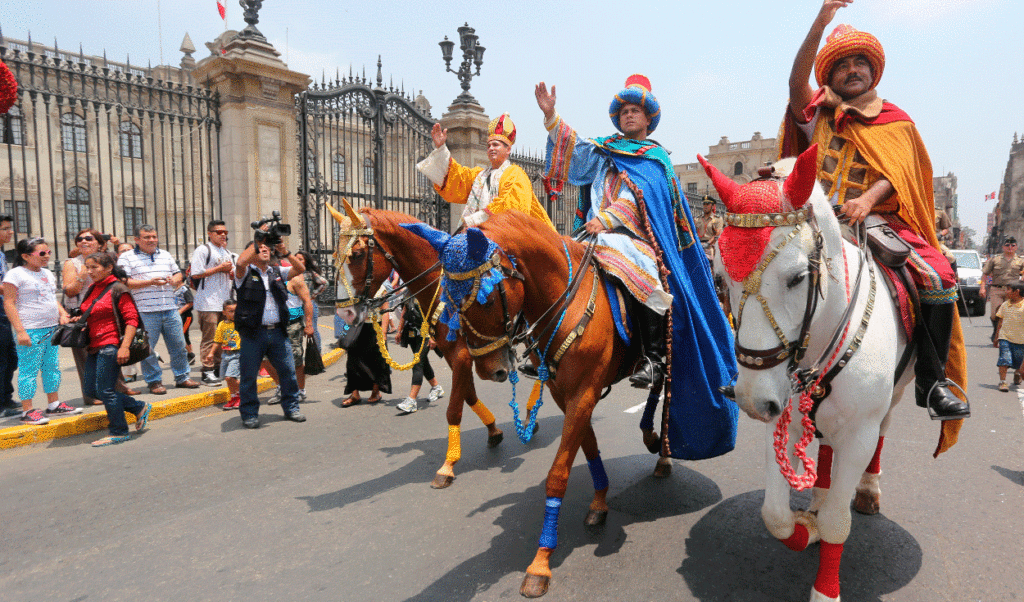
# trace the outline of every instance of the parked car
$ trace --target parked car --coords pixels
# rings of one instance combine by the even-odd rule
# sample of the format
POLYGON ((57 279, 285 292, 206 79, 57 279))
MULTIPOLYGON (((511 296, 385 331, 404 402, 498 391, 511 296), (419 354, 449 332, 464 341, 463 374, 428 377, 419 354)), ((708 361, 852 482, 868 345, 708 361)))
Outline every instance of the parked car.
POLYGON ((985 314, 985 300, 980 297, 979 293, 982 265, 980 256, 975 250, 954 249, 949 251, 956 259, 957 278, 960 290, 960 299, 958 303, 961 314, 972 316, 980 316, 985 314))

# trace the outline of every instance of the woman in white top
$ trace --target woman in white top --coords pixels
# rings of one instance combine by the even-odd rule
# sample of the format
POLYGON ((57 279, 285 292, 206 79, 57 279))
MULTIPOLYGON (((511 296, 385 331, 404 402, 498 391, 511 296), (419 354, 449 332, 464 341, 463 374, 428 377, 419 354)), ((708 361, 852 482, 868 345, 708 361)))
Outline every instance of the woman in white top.
POLYGON ((16 249, 17 254, 16 267, 7 272, 2 284, 5 308, 17 341, 19 395, 22 401, 23 414, 21 420, 24 424, 47 424, 49 417, 79 414, 83 411, 59 401, 60 371, 58 361, 58 348, 49 343, 56 325, 68 323, 68 314, 56 300, 56 280, 54 274, 44 266, 49 265, 50 249, 43 238, 19 240, 16 249), (32 408, 32 401, 37 387, 37 374, 42 371, 43 385, 49 405, 44 413, 32 408))
MULTIPOLYGON (((69 311, 79 308, 89 288, 92 284, 92 280, 85 268, 85 258, 93 253, 106 249, 106 238, 97 230, 89 228, 79 231, 75 238, 75 248, 79 253, 73 257, 69 257, 64 263, 62 270, 62 280, 64 296, 64 308, 69 311)), ((72 352, 81 385, 82 391, 86 390, 85 379, 85 367, 87 352, 86 348, 72 348, 72 352)), ((88 406, 95 405, 102 405, 102 401, 83 395, 83 403, 88 406)))

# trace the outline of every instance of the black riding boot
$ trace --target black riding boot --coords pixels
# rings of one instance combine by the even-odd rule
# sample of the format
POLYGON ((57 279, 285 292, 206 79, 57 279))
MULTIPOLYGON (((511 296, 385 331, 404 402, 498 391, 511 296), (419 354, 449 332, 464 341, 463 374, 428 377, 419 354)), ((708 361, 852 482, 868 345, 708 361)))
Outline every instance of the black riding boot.
POLYGON ((921 304, 921 316, 916 337, 917 341, 917 359, 915 367, 917 404, 922 407, 929 407, 939 420, 969 417, 970 413, 969 406, 958 398, 949 390, 945 376, 945 366, 948 356, 953 321, 956 304, 932 305, 921 304))
POLYGON ((629 378, 631 385, 637 388, 649 388, 663 380, 665 369, 664 359, 666 354, 665 337, 665 317, 644 306, 637 303, 635 314, 638 324, 635 330, 639 334, 644 356, 640 369, 629 378))

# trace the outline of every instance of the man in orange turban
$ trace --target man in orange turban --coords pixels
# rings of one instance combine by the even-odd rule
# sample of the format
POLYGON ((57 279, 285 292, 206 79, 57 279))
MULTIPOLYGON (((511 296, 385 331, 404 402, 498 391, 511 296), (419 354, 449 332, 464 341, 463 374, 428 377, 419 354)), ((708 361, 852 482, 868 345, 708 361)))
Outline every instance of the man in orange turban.
POLYGON ((957 296, 955 272, 940 251, 935 229, 932 172, 929 156, 912 120, 905 112, 880 98, 875 90, 885 68, 885 54, 876 37, 843 24, 835 28, 816 55, 822 36, 838 10, 853 0, 825 0, 806 38, 798 52, 790 76, 790 101, 780 141, 780 157, 793 156, 814 142, 819 144, 818 179, 832 203, 855 225, 871 214, 880 214, 913 249, 908 261, 922 302, 915 339, 917 343, 916 386, 918 405, 930 407, 940 420, 969 417, 969 407, 948 389, 946 376, 966 389, 966 365, 962 334, 955 304, 957 296), (819 89, 815 92, 808 83, 812 67, 819 89))

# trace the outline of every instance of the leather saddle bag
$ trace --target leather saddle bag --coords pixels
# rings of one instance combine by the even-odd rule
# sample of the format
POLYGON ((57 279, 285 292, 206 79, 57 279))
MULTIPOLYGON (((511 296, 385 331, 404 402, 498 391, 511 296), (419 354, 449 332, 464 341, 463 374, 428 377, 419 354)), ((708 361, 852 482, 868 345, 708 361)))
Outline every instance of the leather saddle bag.
POLYGON ((877 261, 891 268, 902 268, 906 263, 912 248, 890 227, 885 219, 876 215, 870 215, 864 220, 867 236, 867 243, 877 261))

